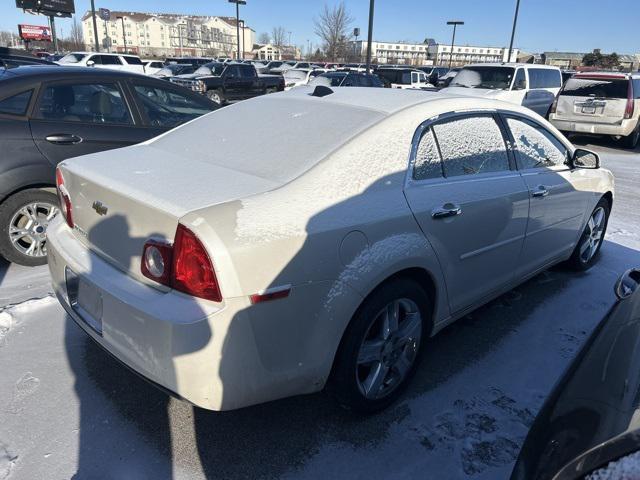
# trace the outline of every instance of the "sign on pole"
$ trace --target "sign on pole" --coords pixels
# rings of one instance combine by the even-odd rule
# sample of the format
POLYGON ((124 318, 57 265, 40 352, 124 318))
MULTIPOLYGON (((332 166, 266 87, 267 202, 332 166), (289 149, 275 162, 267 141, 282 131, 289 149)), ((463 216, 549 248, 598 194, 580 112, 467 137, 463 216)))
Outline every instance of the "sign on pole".
POLYGON ((98 15, 101 19, 105 21, 109 21, 111 13, 109 9, 101 8, 99 8, 98 15))

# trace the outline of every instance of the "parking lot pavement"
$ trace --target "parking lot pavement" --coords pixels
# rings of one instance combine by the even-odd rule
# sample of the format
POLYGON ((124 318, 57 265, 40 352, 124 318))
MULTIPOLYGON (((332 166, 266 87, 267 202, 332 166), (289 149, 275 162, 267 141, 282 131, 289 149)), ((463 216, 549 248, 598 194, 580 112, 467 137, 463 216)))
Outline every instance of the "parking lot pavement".
POLYGON ((621 271, 640 264, 640 150, 628 153, 611 143, 576 137, 573 141, 601 152, 603 166, 616 173, 617 194, 601 259, 589 272, 578 274, 555 268, 538 276, 452 325, 429 342, 424 361, 405 397, 397 405, 373 417, 358 417, 338 408, 323 394, 299 397, 226 413, 207 412, 167 397, 126 370, 95 346, 67 317, 51 296, 46 268, 29 269, 0 263, 0 432, 0 478, 25 479, 76 478, 104 479, 137 478, 425 478, 503 478, 508 475, 528 428, 544 398, 571 358, 614 300, 612 285, 621 271))

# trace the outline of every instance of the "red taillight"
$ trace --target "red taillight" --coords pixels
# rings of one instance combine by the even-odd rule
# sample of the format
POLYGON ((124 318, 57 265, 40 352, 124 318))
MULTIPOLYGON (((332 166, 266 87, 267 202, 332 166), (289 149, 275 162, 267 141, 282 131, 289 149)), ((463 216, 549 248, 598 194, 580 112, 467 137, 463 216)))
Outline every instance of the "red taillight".
POLYGON ((186 227, 180 224, 177 228, 173 246, 152 240, 147 241, 144 247, 141 268, 143 275, 157 282, 171 287, 184 293, 198 297, 218 302, 222 301, 222 298, 212 262, 200 240, 186 227))
POLYGON ((557 109, 558 99, 558 97, 556 97, 553 102, 550 108, 549 113, 551 114, 555 114, 557 109))
POLYGON ((72 212, 72 207, 69 195, 67 190, 64 184, 64 178, 60 169, 56 167, 56 184, 61 210, 65 218, 67 224, 70 228, 74 228, 74 224, 72 212))
POLYGON ((633 117, 634 111, 634 94, 633 83, 630 79, 628 87, 628 92, 627 101, 624 114, 624 119, 629 119, 633 117))

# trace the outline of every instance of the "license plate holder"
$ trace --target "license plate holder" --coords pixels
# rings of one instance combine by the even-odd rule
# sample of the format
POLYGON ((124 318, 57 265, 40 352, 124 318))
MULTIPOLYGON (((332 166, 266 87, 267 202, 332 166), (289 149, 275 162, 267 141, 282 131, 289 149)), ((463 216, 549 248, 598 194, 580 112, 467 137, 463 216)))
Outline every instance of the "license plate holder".
POLYGON ((583 106, 581 112, 584 114, 595 114, 596 112, 596 107, 594 106, 583 106))
POLYGON ((65 272, 67 292, 69 300, 70 306, 79 317, 85 323, 97 333, 102 336, 102 295, 100 290, 93 284, 67 267, 65 272))

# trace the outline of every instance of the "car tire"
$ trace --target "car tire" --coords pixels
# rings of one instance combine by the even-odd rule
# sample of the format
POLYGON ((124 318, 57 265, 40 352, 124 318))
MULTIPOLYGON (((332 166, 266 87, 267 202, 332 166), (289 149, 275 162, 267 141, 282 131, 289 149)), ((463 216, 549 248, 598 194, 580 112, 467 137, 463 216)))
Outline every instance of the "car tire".
POLYGON ((394 402, 406 387, 418 366, 423 347, 430 333, 432 304, 427 293, 418 283, 408 278, 401 277, 384 283, 369 295, 356 312, 344 334, 337 353, 327 389, 344 408, 363 413, 372 413, 382 410, 394 402), (384 328, 394 323, 397 328, 384 328))
POLYGON ((637 147, 640 142, 640 121, 634 131, 629 135, 621 138, 621 143, 625 148, 634 149, 637 147))
POLYGON ((225 100, 224 96, 220 90, 210 90, 206 92, 206 96, 215 103, 219 106, 223 106, 226 100, 225 100))
POLYGON ((7 198, 0 206, 0 255, 11 262, 26 266, 37 266, 46 264, 47 260, 46 251, 46 230, 50 221, 59 211, 59 204, 57 196, 49 190, 35 188, 23 190, 7 198))
POLYGON ((611 206, 609 202, 606 198, 601 198, 590 216, 588 221, 572 254, 567 263, 570 268, 577 271, 587 271, 596 261, 606 233, 611 206), (600 218, 600 214, 604 215, 600 218))

